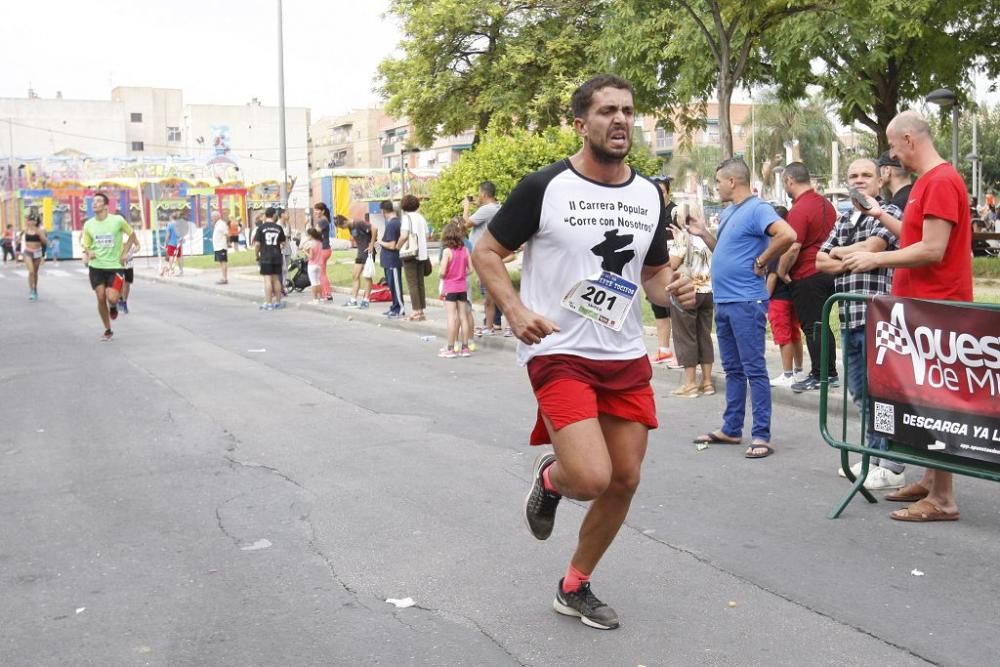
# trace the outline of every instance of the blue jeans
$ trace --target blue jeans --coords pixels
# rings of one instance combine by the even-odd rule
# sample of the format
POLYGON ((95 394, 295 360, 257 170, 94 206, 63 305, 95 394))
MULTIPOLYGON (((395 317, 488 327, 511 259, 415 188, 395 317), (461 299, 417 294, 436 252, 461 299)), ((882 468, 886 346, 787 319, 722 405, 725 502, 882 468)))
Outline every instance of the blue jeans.
POLYGON ((767 300, 745 302, 715 303, 715 318, 720 357, 726 377, 726 407, 723 417, 722 433, 732 437, 742 437, 748 384, 750 389, 752 412, 752 438, 769 443, 771 439, 770 425, 772 409, 770 384, 765 357, 765 340, 768 305, 767 300))
POLYGON ((403 296, 402 291, 401 268, 397 267, 391 268, 385 266, 384 270, 387 286, 390 291, 392 302, 389 312, 393 314, 400 314, 402 310, 403 296))
MULTIPOLYGON (((846 365, 847 387, 853 402, 861 414, 863 405, 867 399, 867 373, 865 347, 865 328, 861 326, 850 330, 842 329, 843 360, 846 365)), ((870 416, 870 411, 862 422, 862 439, 867 438, 867 446, 871 448, 886 451, 888 447, 888 443, 885 437, 870 433, 868 423, 870 416)), ((904 466, 896 462, 888 461, 882 461, 873 457, 872 463, 886 468, 897 473, 904 471, 904 466)))

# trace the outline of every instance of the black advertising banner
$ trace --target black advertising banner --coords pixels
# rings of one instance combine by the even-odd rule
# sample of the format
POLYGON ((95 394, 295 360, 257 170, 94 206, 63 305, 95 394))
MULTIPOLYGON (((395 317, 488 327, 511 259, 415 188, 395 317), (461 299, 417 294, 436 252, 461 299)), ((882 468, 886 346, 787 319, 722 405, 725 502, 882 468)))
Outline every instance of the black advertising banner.
POLYGON ((919 300, 877 297, 868 302, 866 334, 869 405, 872 430, 893 440, 919 448, 1000 464, 1000 312, 966 303, 937 303, 919 300))

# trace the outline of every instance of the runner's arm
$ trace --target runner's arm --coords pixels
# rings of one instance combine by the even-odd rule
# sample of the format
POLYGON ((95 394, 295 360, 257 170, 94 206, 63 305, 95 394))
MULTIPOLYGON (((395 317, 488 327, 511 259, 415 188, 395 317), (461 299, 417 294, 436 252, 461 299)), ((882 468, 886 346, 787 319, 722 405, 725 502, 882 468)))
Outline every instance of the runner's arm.
POLYGON ((674 271, 668 263, 657 266, 643 266, 641 274, 642 286, 649 300, 660 307, 670 307, 672 296, 682 308, 687 309, 694 307, 696 298, 695 289, 690 279, 674 271))
POLYGON ((527 345, 539 343, 545 337, 560 330, 556 324, 525 307, 514 288, 503 259, 512 252, 501 244, 487 227, 473 248, 472 261, 481 282, 485 284, 487 291, 500 306, 517 338, 527 345))

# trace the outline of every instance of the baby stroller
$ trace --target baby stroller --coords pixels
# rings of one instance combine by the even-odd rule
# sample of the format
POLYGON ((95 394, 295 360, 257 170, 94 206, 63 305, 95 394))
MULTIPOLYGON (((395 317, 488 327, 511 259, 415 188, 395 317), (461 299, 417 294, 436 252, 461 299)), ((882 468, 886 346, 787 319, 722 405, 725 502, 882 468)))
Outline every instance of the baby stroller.
POLYGON ((286 281, 286 289, 289 291, 295 291, 300 292, 311 286, 311 283, 308 276, 308 259, 305 254, 299 253, 290 259, 288 273, 288 277, 286 281))

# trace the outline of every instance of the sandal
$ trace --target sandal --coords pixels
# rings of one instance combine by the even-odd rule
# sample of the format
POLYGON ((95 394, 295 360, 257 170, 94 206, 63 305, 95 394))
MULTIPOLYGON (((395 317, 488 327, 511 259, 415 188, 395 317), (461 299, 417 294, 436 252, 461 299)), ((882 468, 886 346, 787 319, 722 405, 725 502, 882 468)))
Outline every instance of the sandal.
POLYGON ((701 394, 706 396, 715 395, 716 391, 713 383, 711 382, 700 384, 699 390, 701 394))
POLYGON ((693 444, 716 444, 737 445, 741 444, 741 438, 729 439, 729 437, 724 434, 720 434, 715 432, 711 432, 699 436, 693 440, 693 444))
POLYGON ((752 459, 766 458, 767 457, 774 453, 774 449, 769 444, 762 442, 752 442, 745 453, 745 458, 752 459), (758 449, 764 449, 765 453, 755 453, 753 452, 758 449))
POLYGON ((684 398, 697 398, 699 395, 699 386, 692 384, 685 384, 672 391, 671 395, 684 398))
POLYGON ((925 498, 930 492, 918 483, 911 483, 885 496, 884 499, 893 502, 901 502, 914 503, 925 498))
POLYGON ((953 521, 960 519, 959 512, 946 512, 939 507, 934 503, 924 498, 906 508, 889 513, 891 518, 899 521, 916 522, 953 521))

